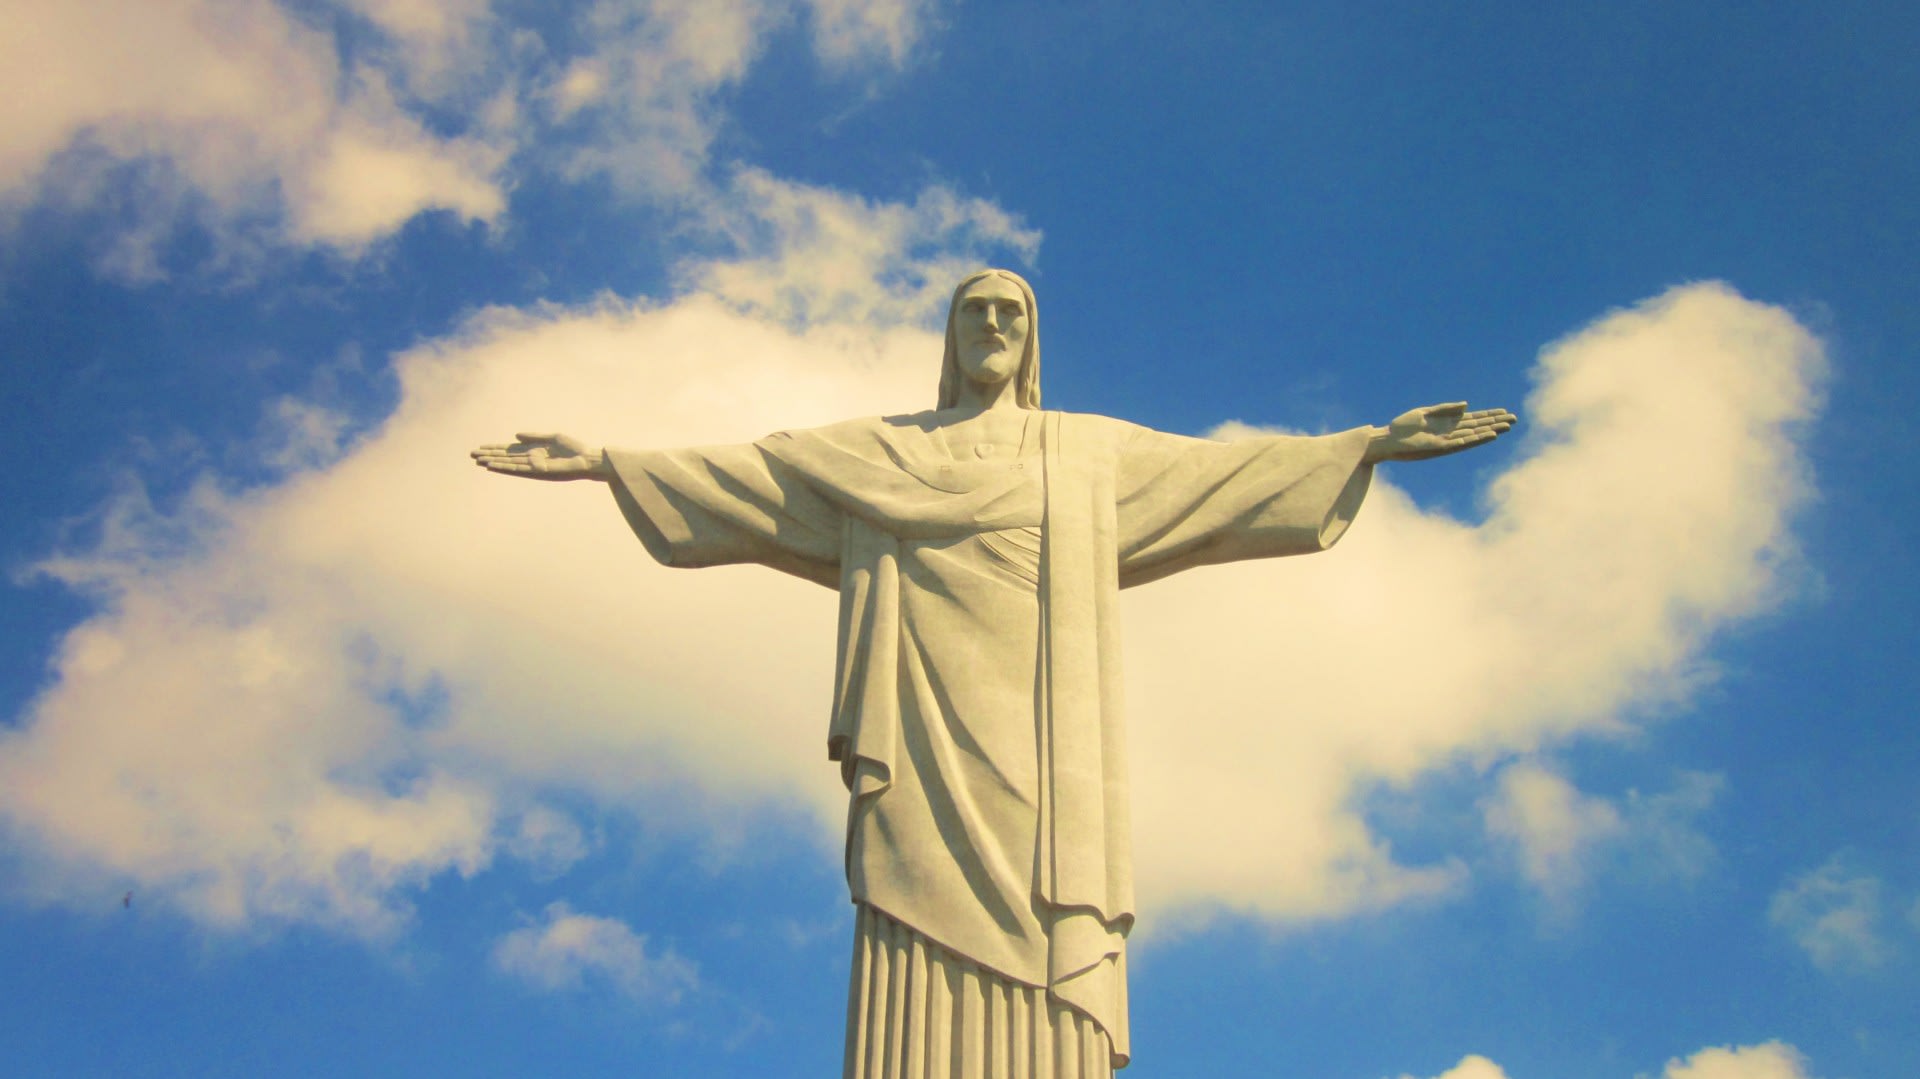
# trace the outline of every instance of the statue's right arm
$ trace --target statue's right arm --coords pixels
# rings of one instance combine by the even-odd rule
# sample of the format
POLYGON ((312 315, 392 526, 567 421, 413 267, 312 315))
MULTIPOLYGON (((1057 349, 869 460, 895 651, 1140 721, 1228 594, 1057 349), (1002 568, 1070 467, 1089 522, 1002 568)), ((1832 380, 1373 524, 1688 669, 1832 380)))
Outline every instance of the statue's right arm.
POLYGON ((523 432, 516 434, 512 444, 487 444, 469 452, 476 464, 490 471, 502 474, 549 481, 586 480, 610 481, 615 476, 603 450, 591 447, 581 440, 564 434, 523 432))

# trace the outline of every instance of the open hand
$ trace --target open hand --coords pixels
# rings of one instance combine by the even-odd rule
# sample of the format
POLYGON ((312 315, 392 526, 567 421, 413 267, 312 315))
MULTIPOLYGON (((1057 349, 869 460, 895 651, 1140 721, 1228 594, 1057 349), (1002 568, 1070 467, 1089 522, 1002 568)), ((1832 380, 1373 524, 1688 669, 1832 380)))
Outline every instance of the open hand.
POLYGON ((1398 416, 1385 428, 1378 428, 1366 452, 1367 462, 1420 460, 1455 453, 1491 441, 1517 423, 1516 415, 1501 407, 1467 412, 1465 401, 1412 409, 1398 416))
POLYGON ((571 436, 555 433, 524 433, 516 433, 514 444, 485 444, 470 453, 476 464, 496 473, 553 481, 592 479, 606 480, 610 474, 602 452, 571 436))

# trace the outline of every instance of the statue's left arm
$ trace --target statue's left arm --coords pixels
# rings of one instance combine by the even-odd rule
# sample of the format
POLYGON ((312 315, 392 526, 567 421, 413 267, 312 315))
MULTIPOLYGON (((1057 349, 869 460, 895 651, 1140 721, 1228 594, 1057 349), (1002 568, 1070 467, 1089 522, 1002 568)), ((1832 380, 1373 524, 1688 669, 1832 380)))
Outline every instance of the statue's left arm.
POLYGON ((1122 587, 1143 583, 1193 566, 1322 551, 1338 541, 1359 510, 1377 463, 1442 456, 1488 442, 1512 427, 1514 416, 1501 408, 1470 412, 1458 402, 1410 410, 1383 427, 1364 427, 1325 436, 1265 436, 1223 443, 1135 428, 1119 443, 1115 473, 1116 525, 1122 587))

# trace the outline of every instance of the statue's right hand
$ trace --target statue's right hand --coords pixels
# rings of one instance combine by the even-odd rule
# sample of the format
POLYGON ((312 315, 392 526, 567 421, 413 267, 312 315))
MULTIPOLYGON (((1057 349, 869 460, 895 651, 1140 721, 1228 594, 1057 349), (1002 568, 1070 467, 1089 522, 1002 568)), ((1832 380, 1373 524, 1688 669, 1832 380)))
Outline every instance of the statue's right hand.
POLYGON ((562 433, 516 433, 514 444, 485 444, 470 453, 476 464, 493 472, 536 479, 555 481, 591 479, 604 480, 612 477, 603 452, 588 446, 580 440, 562 433))

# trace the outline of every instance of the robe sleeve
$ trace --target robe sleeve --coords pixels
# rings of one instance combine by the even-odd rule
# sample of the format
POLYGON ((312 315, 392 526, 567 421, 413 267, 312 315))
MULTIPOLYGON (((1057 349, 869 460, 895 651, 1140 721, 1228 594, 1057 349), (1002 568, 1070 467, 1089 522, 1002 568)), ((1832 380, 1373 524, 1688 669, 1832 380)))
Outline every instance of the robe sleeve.
POLYGON ((1222 443, 1138 428, 1122 443, 1116 467, 1117 540, 1121 587, 1144 583, 1193 566, 1322 551, 1338 540, 1357 512, 1371 480, 1372 466, 1363 462, 1370 429, 1362 428, 1326 436, 1270 436, 1222 443))
POLYGON ((606 457, 616 476, 609 486, 624 516, 649 553, 663 565, 688 568, 747 563, 761 564, 835 589, 839 587, 845 513, 824 497, 803 475, 758 444, 646 451, 606 449, 606 457))

